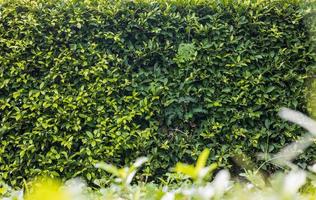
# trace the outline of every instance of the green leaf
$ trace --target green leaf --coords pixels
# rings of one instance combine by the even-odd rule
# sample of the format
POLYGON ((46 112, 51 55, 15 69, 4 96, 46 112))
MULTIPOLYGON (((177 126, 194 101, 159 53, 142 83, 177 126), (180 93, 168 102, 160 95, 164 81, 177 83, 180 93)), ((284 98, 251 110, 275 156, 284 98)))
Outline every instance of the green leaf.
POLYGON ((177 163, 175 169, 176 172, 185 174, 186 175, 194 179, 197 177, 196 168, 195 170, 194 166, 181 163, 177 163))
POLYGON ((120 177, 121 174, 119 169, 114 166, 110 164, 106 164, 106 163, 101 162, 99 163, 98 163, 94 166, 97 168, 103 169, 104 170, 113 175, 120 177))
POLYGON ((196 169, 199 170, 203 168, 204 167, 205 167, 208 157, 210 153, 210 150, 208 149, 204 149, 202 153, 199 155, 196 165, 196 169))

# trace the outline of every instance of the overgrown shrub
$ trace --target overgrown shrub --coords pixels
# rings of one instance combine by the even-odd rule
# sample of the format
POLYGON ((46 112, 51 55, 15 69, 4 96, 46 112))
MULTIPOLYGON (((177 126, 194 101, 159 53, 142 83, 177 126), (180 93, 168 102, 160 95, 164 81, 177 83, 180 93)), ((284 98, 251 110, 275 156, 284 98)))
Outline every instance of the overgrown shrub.
POLYGON ((240 152, 253 156, 258 152, 270 153, 276 151, 286 143, 295 139, 302 130, 296 126, 283 123, 276 116, 278 109, 283 106, 305 111, 305 81, 308 77, 308 70, 314 59, 309 36, 309 26, 304 22, 305 14, 300 5, 300 1, 256 1, 239 3, 234 1, 214 1, 198 3, 174 1, 169 2, 97 1, 60 0, 56 1, 3 0, 0 7, 0 170, 2 178, 12 185, 18 184, 26 177, 41 175, 60 176, 67 178, 80 175, 90 180, 96 180, 102 173, 92 166, 101 160, 119 165, 128 163, 143 155, 150 155, 151 165, 145 166, 143 176, 158 177, 179 161, 190 162, 206 147, 211 148, 211 161, 228 167, 232 164, 229 158, 240 152))

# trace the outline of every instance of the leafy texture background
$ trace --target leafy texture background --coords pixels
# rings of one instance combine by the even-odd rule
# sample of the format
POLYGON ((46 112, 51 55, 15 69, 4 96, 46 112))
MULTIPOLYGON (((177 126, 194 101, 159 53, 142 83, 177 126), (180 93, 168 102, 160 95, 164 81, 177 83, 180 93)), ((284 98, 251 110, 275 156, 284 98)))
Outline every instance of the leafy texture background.
MULTIPOLYGON (((83 176, 90 181, 100 178, 102 173, 92 165, 102 160, 117 165, 127 164, 141 156, 148 155, 152 161, 142 171, 151 178, 158 177, 179 161, 190 162, 206 147, 210 147, 210 158, 221 166, 232 166, 231 157, 242 152, 254 158, 257 152, 275 152, 287 143, 297 138, 303 131, 296 126, 282 122, 277 116, 277 112, 282 105, 305 112, 305 82, 308 77, 309 66, 314 63, 313 51, 309 34, 309 28, 299 1, 280 1, 244 3, 225 1, 197 3, 174 1, 168 3, 161 1, 157 2, 64 1, 15 1, 5 0, 0 4, 0 171, 3 179, 12 185, 18 184, 24 179, 39 175, 60 176, 64 177, 83 176)), ((305 154, 303 164, 314 157, 315 153, 305 154)))

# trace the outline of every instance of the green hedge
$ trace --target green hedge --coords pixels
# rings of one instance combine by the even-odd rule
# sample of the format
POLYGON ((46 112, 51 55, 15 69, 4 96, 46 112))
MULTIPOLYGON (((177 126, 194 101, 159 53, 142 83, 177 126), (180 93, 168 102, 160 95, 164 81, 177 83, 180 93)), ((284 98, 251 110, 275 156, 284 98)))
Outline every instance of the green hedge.
MULTIPOLYGON (((264 1, 248 3, 238 3, 234 1, 217 1, 197 3, 176 1, 169 2, 97 1, 27 1, 3 0, 0 6, 0 177, 14 186, 23 180, 39 175, 60 176, 66 178, 73 176, 83 176, 90 180, 100 178, 102 174, 92 166, 100 160, 120 165, 128 163, 140 156, 149 155, 151 165, 145 166, 143 176, 158 177, 179 161, 190 162, 207 146, 211 149, 211 162, 217 162, 222 166, 232 166, 231 158, 242 152, 254 158, 257 152, 272 153, 302 134, 302 128, 280 121, 276 113, 283 106, 306 111, 305 84, 308 68, 314 61, 309 34, 309 28, 299 1, 264 1)), ((311 159, 314 154, 305 159, 311 159)))

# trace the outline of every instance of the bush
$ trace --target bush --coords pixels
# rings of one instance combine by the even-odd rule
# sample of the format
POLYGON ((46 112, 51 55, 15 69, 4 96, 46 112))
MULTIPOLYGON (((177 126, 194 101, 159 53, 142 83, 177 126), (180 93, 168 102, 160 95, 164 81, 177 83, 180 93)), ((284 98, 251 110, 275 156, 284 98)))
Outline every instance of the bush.
POLYGON ((305 111, 305 83, 309 66, 313 64, 314 60, 308 25, 305 21, 306 16, 298 1, 282 1, 239 3, 232 1, 192 3, 176 1, 170 2, 120 1, 28 1, 3 0, 0 6, 0 129, 0 169, 3 179, 12 185, 19 184, 23 179, 40 175, 59 176, 67 179, 79 175, 91 180, 101 177, 101 172, 92 166, 101 160, 121 166, 143 155, 150 155, 151 165, 145 166, 143 176, 159 177, 178 161, 192 162, 205 147, 211 149, 211 158, 221 166, 232 166, 231 157, 242 151, 254 157, 257 152, 271 153, 278 150, 287 143, 298 137, 302 130, 297 126, 281 123, 276 114, 280 107, 285 106, 305 111))

